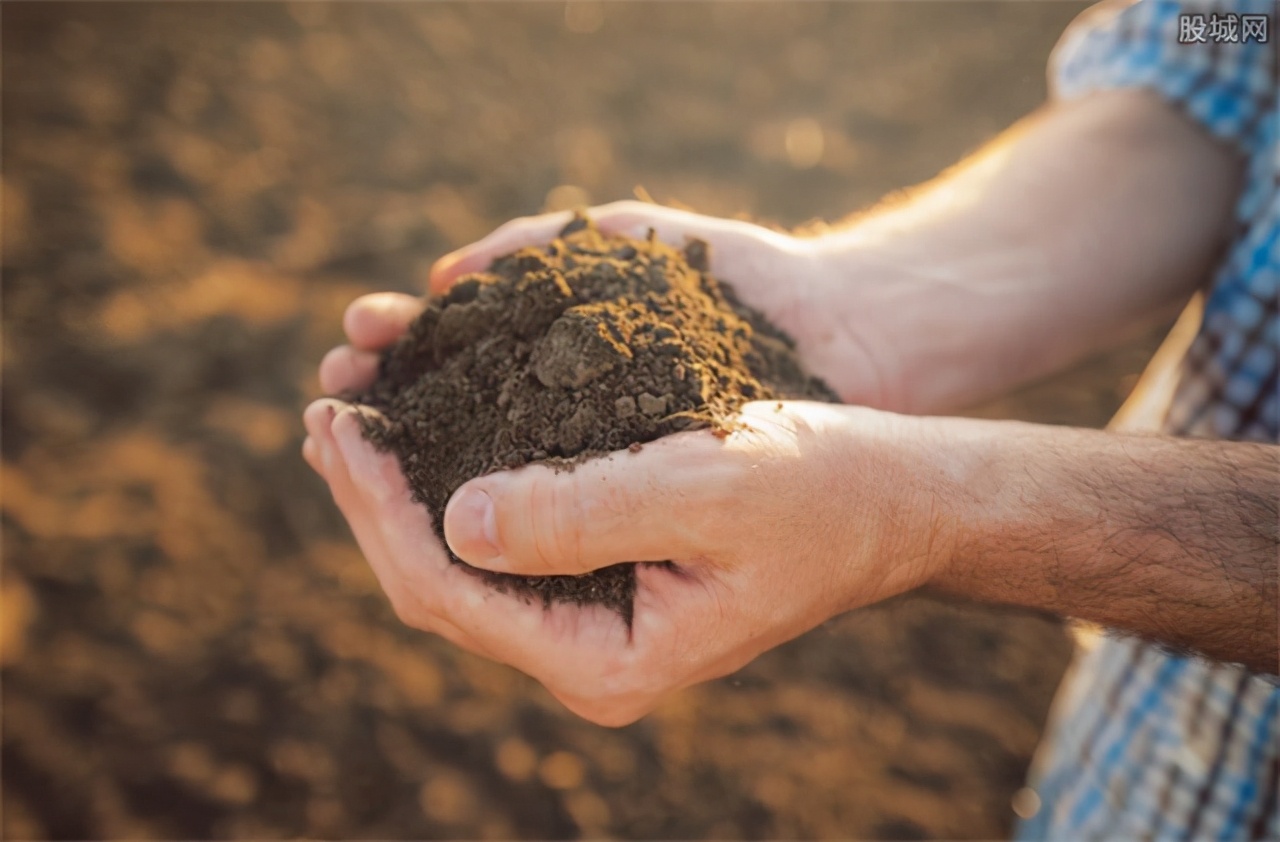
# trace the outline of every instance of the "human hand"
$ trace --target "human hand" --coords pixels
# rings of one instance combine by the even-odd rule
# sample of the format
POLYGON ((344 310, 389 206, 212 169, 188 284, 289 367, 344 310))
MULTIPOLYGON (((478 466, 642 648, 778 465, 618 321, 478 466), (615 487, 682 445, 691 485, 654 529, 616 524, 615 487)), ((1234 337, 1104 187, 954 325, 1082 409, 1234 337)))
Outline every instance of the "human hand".
MULTIPOLYGON (((889 409, 904 403, 904 382, 896 364, 884 356, 894 343, 876 339, 879 305, 875 296, 860 294, 870 286, 844 283, 849 270, 836 267, 846 256, 822 247, 822 240, 796 237, 742 221, 716 218, 637 201, 622 201, 591 208, 586 212, 602 231, 644 238, 652 228, 660 240, 680 248, 692 237, 709 243, 711 274, 731 284, 743 302, 759 310, 794 339, 805 370, 825 380, 846 402, 889 409)), ((321 364, 321 385, 328 394, 362 390, 373 383, 377 369, 377 351, 394 341, 422 309, 421 302, 407 295, 380 293, 355 300, 343 320, 351 343, 332 350, 321 364)), ((511 220, 481 240, 440 258, 429 272, 429 293, 442 294, 463 275, 486 269, 494 259, 524 247, 549 243, 573 217, 568 211, 511 220)))
MULTIPOLYGON (((850 477, 834 472, 833 450, 850 459, 848 435, 858 426, 882 434, 892 416, 815 404, 749 404, 743 411, 751 426, 722 441, 704 431, 652 442, 639 454, 616 454, 596 467, 625 461, 626 472, 599 476, 602 499, 577 501, 592 511, 614 512, 616 524, 599 556, 542 552, 530 560, 518 542, 500 556, 513 572, 551 572, 566 563, 573 573, 619 561, 677 560, 677 568, 640 566, 633 626, 600 606, 529 606, 492 590, 448 561, 423 508, 411 503, 395 457, 376 454, 361 437, 355 409, 322 400, 308 409, 305 456, 327 482, 402 620, 535 676, 570 708, 595 721, 617 724, 638 718, 670 690, 731 672, 761 653, 842 610, 900 592, 928 580, 928 566, 912 551, 888 546, 923 532, 890 530, 883 519, 852 514, 875 495, 837 500, 850 477), (640 503, 694 501, 669 517, 660 504, 644 508, 666 531, 640 528, 640 503), (804 558, 803 572, 785 565, 804 558), (900 567, 886 567, 885 559, 905 560, 900 567)), ((733 281, 738 294, 812 349, 833 337, 821 325, 832 313, 815 303, 825 277, 803 241, 754 226, 635 203, 620 203, 590 211, 602 229, 644 237, 650 227, 674 245, 694 236, 710 243, 712 271, 733 281)), ((329 352, 320 368, 321 385, 329 393, 363 390, 374 381, 380 350, 402 334, 423 305, 411 296, 379 294, 354 301, 343 319, 350 344, 329 352)), ((432 292, 441 293, 460 275, 486 267, 494 257, 555 236, 570 217, 565 213, 512 222, 486 239, 441 260, 431 274, 432 292)), ((467 538, 449 531, 456 554, 468 559, 467 538)), ((537 477, 545 468, 531 466, 510 476, 537 477)), ((560 530, 586 528, 571 522, 560 508, 560 530)), ((866 470, 881 471, 865 453, 861 463, 866 470)), ((546 515, 526 508, 525 516, 542 523, 546 515)), ((569 476, 596 476, 586 464, 569 476)), ((450 515, 444 529, 456 531, 457 515, 450 515)), ((590 544, 564 544, 579 551, 590 544)))
POLYGON ((733 672, 764 652, 842 611, 920 586, 938 574, 946 540, 933 517, 933 464, 927 421, 850 407, 801 402, 747 404, 742 413, 743 427, 722 439, 705 430, 682 433, 579 465, 570 473, 535 464, 471 480, 455 494, 444 513, 444 531, 452 551, 475 567, 518 574, 577 574, 622 561, 674 561, 674 566, 639 565, 632 626, 603 606, 541 605, 496 591, 449 560, 423 507, 413 502, 393 454, 379 454, 362 438, 358 409, 324 399, 307 409, 307 459, 324 477, 402 621, 440 634, 462 647, 528 672, 573 712, 602 725, 624 725, 644 715, 673 690, 733 672))
MULTIPOLYGON (((744 221, 717 218, 639 201, 620 201, 588 209, 586 213, 602 232, 644 239, 652 228, 659 240, 679 249, 690 239, 700 239, 709 245, 710 271, 716 278, 730 283, 742 302, 756 309, 793 338, 805 369, 829 383, 846 402, 887 408, 901 390, 889 360, 880 358, 879 351, 888 351, 888 343, 867 341, 876 320, 869 302, 859 297, 859 285, 842 282, 847 272, 836 267, 842 258, 835 252, 820 247, 820 240, 793 236, 744 221)), ((574 216, 567 211, 514 219, 477 242, 440 258, 429 273, 429 292, 443 294, 461 276, 486 269, 494 259, 524 247, 548 244, 574 216)))

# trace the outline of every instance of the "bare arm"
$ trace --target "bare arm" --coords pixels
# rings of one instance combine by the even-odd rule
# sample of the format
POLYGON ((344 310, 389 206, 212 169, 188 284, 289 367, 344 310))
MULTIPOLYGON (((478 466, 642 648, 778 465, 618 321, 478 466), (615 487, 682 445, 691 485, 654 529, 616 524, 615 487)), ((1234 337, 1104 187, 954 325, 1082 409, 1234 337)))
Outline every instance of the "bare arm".
POLYGON ((1171 314, 1205 279, 1225 240, 1242 170, 1235 154, 1157 96, 1139 91, 1118 91, 1050 105, 1015 126, 979 154, 904 199, 820 238, 817 247, 834 275, 836 288, 818 293, 834 303, 832 325, 804 349, 849 400, 905 412, 935 412, 969 403, 1055 370, 1086 353, 1121 341, 1129 331, 1171 314), (879 394, 867 394, 868 383, 843 382, 838 356, 872 356, 879 375, 879 394))
POLYGON ((954 521, 942 531, 950 558, 936 582, 946 589, 980 600, 1022 605, 1086 619, 1271 674, 1279 673, 1277 642, 1277 570, 1280 560, 1278 499, 1280 495, 1280 448, 1272 445, 1175 439, 1056 428, 1016 423, 937 419, 945 428, 947 484, 943 494, 954 521))

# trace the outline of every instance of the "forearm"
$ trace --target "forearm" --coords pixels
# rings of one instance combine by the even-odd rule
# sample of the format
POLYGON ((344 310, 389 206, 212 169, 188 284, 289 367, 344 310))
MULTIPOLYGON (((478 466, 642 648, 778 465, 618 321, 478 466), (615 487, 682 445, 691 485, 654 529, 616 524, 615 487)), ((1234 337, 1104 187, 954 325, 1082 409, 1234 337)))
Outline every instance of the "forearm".
POLYGON ((936 583, 942 588, 980 600, 1021 605, 1085 619, 1273 674, 1278 671, 1277 631, 1278 499, 1280 495, 1280 448, 1269 445, 1133 436, 1014 423, 946 419, 945 498, 949 500, 943 542, 948 558, 936 583))
POLYGON ((1223 244, 1240 178, 1239 164, 1232 153, 1155 96, 1138 92, 1117 92, 1048 107, 1007 132, 971 160, 887 209, 873 211, 845 228, 820 237, 817 246, 837 286, 827 294, 843 304, 842 327, 861 351, 875 356, 883 373, 881 394, 859 395, 844 389, 845 397, 898 411, 927 412, 963 405, 1055 370, 1088 352, 1115 343, 1136 327, 1172 313, 1206 277, 1223 244))

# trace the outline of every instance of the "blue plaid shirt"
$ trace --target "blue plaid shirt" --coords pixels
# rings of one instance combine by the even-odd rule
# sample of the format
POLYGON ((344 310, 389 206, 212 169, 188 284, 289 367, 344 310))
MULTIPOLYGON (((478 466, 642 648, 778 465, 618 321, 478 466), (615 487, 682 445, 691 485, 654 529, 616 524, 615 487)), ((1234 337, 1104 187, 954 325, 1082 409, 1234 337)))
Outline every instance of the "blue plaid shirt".
MULTIPOLYGON (((1055 97, 1069 99, 1106 89, 1140 86, 1157 92, 1248 158, 1247 185, 1235 210, 1235 238, 1208 286, 1202 325, 1182 365, 1164 427, 1170 434, 1272 442, 1278 441, 1280 329, 1280 148, 1277 144, 1276 3, 1270 2, 1199 4, 1144 0, 1132 6, 1105 4, 1090 10, 1064 36, 1050 64, 1055 97), (1260 43, 1254 16, 1248 38, 1243 26, 1243 15, 1266 17, 1267 43, 1260 43)), ((1062 689, 1029 785, 1041 800, 1038 812, 1018 826, 1023 839, 1280 839, 1280 686, 1236 666, 1180 657, 1131 639, 1109 636, 1078 660, 1062 689)))

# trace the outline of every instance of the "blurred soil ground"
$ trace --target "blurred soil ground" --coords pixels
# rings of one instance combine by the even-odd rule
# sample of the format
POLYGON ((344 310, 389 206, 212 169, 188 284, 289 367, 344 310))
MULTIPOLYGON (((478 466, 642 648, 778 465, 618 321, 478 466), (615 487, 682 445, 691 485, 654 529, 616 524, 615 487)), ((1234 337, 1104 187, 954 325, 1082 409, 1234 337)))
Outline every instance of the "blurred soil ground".
MULTIPOLYGON (((1000 837, 1010 828, 1011 805, 1070 649, 1062 627, 1047 619, 914 597, 841 617, 726 680, 686 691, 636 726, 608 731, 572 718, 531 681, 398 625, 321 484, 299 459, 301 409, 316 392, 315 363, 340 338, 339 317, 351 298, 374 289, 419 290, 430 261, 518 214, 626 197, 640 184, 659 201, 793 225, 841 216, 945 167, 1043 100, 1046 55, 1080 5, 1071 3, 299 3, 3 3, 3 37, 3 835, 7 838, 553 838, 1000 837)), ((1097 427, 1120 405, 1157 335, 974 412, 1097 427)))

